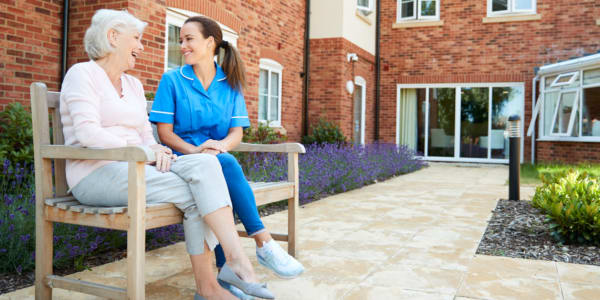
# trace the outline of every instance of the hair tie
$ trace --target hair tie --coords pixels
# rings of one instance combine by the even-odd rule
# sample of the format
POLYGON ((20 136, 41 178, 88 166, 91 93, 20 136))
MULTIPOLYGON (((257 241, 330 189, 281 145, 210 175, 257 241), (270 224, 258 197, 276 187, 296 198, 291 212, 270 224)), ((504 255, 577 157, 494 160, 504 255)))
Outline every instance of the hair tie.
POLYGON ((224 48, 222 49, 226 49, 229 45, 229 44, 226 40, 222 40, 220 44, 219 43, 219 47, 224 48))

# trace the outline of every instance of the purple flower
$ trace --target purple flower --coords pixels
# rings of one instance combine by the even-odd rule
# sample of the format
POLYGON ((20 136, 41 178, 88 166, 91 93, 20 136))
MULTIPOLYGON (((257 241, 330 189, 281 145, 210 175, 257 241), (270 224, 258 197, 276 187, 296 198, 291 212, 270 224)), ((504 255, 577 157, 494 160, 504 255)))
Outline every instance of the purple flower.
POLYGON ((16 216, 12 213, 10 213, 9 217, 12 221, 15 217, 16 216))
POLYGON ((10 232, 14 231, 14 224, 10 224, 8 228, 9 232, 10 232))
POLYGON ((0 248, 0 253, 6 253, 7 251, 8 250, 4 248, 0 248))
POLYGON ((22 266, 20 265, 18 266, 17 266, 16 270, 19 275, 22 273, 22 266))
POLYGON ((28 240, 29 242, 30 236, 31 238, 30 234, 25 234, 27 235, 21 235, 20 238, 22 242, 22 243, 26 243, 28 240))
POLYGON ((9 206, 13 204, 14 203, 14 199, 10 195, 6 194, 4 196, 4 201, 6 206, 9 206))

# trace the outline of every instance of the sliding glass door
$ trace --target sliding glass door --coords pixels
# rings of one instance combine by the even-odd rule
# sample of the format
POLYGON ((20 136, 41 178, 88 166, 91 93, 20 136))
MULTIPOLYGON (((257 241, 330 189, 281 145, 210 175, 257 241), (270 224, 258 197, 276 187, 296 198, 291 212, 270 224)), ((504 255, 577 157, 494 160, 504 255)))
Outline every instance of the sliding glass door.
POLYGON ((516 114, 523 118, 524 92, 523 84, 516 83, 487 85, 483 84, 428 85, 404 86, 398 86, 397 129, 397 143, 415 150, 424 157, 434 160, 480 161, 506 162, 508 156, 508 139, 504 136, 509 116, 516 114))

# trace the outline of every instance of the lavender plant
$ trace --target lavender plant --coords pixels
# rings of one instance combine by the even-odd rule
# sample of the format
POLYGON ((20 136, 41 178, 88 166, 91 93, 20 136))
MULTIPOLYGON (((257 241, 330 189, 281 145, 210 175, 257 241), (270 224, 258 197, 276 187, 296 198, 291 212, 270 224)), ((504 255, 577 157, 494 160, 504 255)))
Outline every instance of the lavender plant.
MULTIPOLYGON (((299 162, 300 192, 300 203, 304 204, 318 199, 327 195, 343 192, 395 176, 411 172, 419 169, 425 165, 424 161, 415 159, 415 152, 404 146, 399 147, 393 144, 375 143, 363 146, 348 144, 314 144, 306 146, 306 154, 300 155, 299 162)), ((253 153, 241 164, 249 181, 279 181, 287 179, 287 156, 275 153, 253 153)))

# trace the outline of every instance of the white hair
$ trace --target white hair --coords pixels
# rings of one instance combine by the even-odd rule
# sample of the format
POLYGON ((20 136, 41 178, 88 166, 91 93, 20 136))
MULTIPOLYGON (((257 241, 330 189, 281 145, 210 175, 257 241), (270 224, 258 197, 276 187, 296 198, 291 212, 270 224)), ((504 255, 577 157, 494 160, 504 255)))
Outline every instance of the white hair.
POLYGON ((90 27, 86 31, 84 39, 84 44, 85 50, 91 60, 95 60, 99 59, 111 53, 115 50, 108 40, 107 34, 110 29, 114 29, 118 32, 123 32, 127 30, 135 29, 141 34, 147 25, 147 23, 140 20, 125 10, 99 9, 92 18, 90 27))

